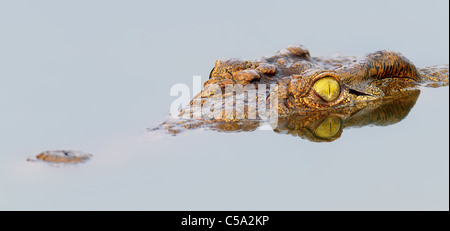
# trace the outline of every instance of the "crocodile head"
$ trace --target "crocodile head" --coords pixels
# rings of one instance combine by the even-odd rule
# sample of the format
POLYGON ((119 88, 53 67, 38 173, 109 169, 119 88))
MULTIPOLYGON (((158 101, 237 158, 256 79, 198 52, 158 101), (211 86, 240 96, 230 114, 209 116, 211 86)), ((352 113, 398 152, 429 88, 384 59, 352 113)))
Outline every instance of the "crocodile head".
MULTIPOLYGON (((290 46, 273 56, 254 61, 228 60, 224 61, 218 60, 210 75, 210 79, 205 84, 205 91, 199 96, 204 100, 209 97, 214 97, 210 90, 212 85, 216 88, 220 87, 224 93, 226 86, 242 85, 243 86, 254 85, 256 89, 272 84, 277 86, 270 93, 277 101, 278 115, 282 116, 292 114, 315 111, 333 110, 337 108, 352 106, 378 100, 396 93, 413 89, 418 85, 429 84, 448 85, 448 66, 442 66, 431 71, 432 68, 418 69, 407 59, 399 53, 391 51, 380 51, 369 54, 360 59, 349 57, 341 57, 324 59, 311 57, 308 50, 301 46, 290 46)), ((226 94, 221 94, 222 98, 226 97, 226 94)))
POLYGON ((356 124, 361 125, 391 123, 397 122, 406 116, 416 101, 419 94, 418 86, 439 87, 448 85, 449 65, 418 69, 406 58, 399 53, 391 51, 377 51, 361 58, 351 57, 311 57, 307 49, 299 45, 294 45, 286 48, 271 56, 251 61, 234 59, 224 60, 217 60, 202 91, 193 98, 189 105, 181 110, 180 118, 163 123, 157 130, 161 128, 175 134, 185 129, 204 127, 219 131, 252 131, 263 125, 265 111, 275 112, 277 120, 271 124, 275 132, 292 134, 314 141, 332 141, 340 137, 343 128, 356 124), (362 120, 366 123, 359 124, 362 120))

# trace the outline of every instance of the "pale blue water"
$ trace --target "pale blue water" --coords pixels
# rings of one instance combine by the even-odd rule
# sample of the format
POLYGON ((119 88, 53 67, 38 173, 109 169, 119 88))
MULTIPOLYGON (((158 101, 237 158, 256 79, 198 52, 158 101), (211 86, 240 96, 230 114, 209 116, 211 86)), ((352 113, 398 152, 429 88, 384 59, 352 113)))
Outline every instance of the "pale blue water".
POLYGON ((206 2, 151 3, 147 1, 71 1, 0 1, 0 140, 0 210, 87 210, 91 209, 176 210, 449 210, 449 88, 423 89, 415 106, 402 122, 386 127, 367 127, 344 130, 341 138, 331 143, 314 143, 287 135, 280 135, 270 131, 243 133, 191 132, 175 137, 151 136, 145 130, 166 120, 171 102, 176 98, 169 95, 170 87, 177 83, 192 84, 192 75, 201 75, 205 81, 216 59, 239 58, 250 59, 272 54, 292 43, 304 44, 314 56, 332 55, 339 51, 344 55, 360 55, 380 49, 389 49, 401 52, 419 67, 449 63, 449 7, 447 1, 381 1, 366 3, 356 1, 334 2, 238 2, 216 3, 206 2), (57 167, 42 163, 27 162, 26 159, 43 151, 62 148, 80 150, 94 154, 92 160, 81 165, 57 167))

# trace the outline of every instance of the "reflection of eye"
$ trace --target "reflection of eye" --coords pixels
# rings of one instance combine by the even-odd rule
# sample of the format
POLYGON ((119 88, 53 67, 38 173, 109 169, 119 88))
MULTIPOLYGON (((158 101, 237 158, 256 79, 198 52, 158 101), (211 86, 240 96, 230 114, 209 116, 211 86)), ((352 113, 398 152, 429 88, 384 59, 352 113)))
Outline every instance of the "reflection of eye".
POLYGON ((328 139, 329 139, 333 137, 339 132, 341 125, 341 121, 340 117, 332 116, 327 118, 320 123, 315 130, 316 137, 317 136, 321 138, 328 139))
POLYGON ((328 102, 335 100, 339 95, 340 93, 340 87, 339 83, 335 78, 331 77, 325 77, 321 79, 317 81, 316 81, 313 87, 316 93, 324 100, 328 102))

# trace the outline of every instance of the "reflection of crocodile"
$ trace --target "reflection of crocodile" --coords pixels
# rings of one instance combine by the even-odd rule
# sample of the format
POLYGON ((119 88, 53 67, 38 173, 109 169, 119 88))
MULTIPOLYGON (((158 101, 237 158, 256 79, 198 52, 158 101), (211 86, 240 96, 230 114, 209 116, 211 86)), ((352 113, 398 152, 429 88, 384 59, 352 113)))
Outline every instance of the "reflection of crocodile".
POLYGON ((250 108, 252 103, 245 91, 237 90, 234 97, 243 99, 230 104, 235 110, 221 110, 212 117, 201 116, 200 118, 192 116, 205 105, 219 105, 225 108, 227 104, 227 97, 233 96, 234 92, 227 92, 226 87, 239 85, 246 89, 260 90, 263 85, 276 84, 275 89, 264 89, 269 97, 263 101, 269 106, 272 100, 278 116, 275 131, 281 133, 292 133, 317 141, 321 140, 330 141, 339 137, 343 127, 395 123, 405 117, 414 104, 419 94, 417 87, 421 85, 431 87, 448 86, 449 65, 417 69, 410 61, 400 54, 392 51, 379 51, 358 59, 351 57, 323 58, 312 58, 308 50, 299 45, 287 47, 275 55, 254 61, 228 60, 218 60, 210 75, 209 80, 205 82, 205 89, 195 96, 189 105, 180 112, 182 118, 164 122, 158 129, 164 129, 174 134, 184 129, 206 127, 221 131, 251 131, 258 127, 261 121, 250 108), (239 111, 242 116, 238 116, 239 111))
POLYGON ((289 134, 310 140, 316 142, 329 142, 338 139, 341 135, 343 128, 368 126, 369 125, 386 126, 397 123, 406 117, 411 109, 415 104, 420 92, 418 89, 397 94, 393 97, 387 97, 380 101, 369 105, 361 109, 350 107, 336 110, 327 114, 297 115, 293 115, 279 118, 278 123, 274 131, 278 133, 289 134))

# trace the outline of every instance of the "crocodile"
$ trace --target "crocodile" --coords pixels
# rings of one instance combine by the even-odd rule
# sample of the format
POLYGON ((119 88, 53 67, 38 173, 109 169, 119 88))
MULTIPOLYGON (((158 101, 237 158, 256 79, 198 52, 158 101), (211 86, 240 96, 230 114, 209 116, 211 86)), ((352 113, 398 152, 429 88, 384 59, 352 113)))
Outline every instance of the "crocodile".
POLYGON ((93 155, 79 151, 71 150, 50 150, 39 153, 35 158, 28 158, 27 161, 36 162, 40 161, 52 164, 74 164, 83 163, 89 160, 90 160, 93 155))
POLYGON ((437 87, 448 86, 449 66, 445 65, 418 68, 400 53, 388 50, 376 51, 359 58, 351 56, 321 57, 312 57, 307 49, 301 45, 291 45, 270 56, 251 61, 235 59, 217 60, 208 80, 204 84, 204 89, 191 100, 190 104, 181 110, 178 118, 168 120, 150 131, 163 130, 175 135, 187 129, 204 128, 219 131, 230 132, 253 131, 267 123, 267 118, 259 107, 257 111, 251 106, 262 102, 277 119, 271 124, 273 131, 282 134, 289 134, 315 141, 332 141, 340 137, 343 128, 370 125, 387 125, 396 123, 405 118, 415 103, 420 93, 419 87, 437 87), (257 91, 265 94, 252 94, 257 91), (233 110, 222 110, 227 107, 233 110))

